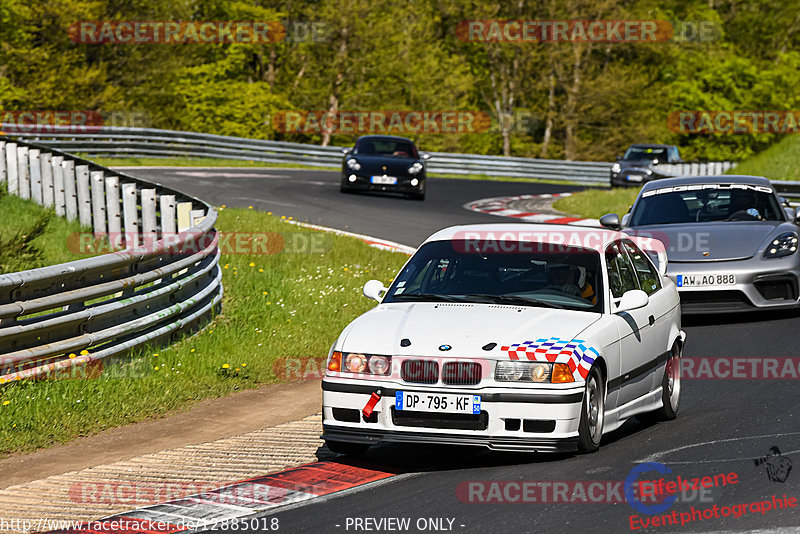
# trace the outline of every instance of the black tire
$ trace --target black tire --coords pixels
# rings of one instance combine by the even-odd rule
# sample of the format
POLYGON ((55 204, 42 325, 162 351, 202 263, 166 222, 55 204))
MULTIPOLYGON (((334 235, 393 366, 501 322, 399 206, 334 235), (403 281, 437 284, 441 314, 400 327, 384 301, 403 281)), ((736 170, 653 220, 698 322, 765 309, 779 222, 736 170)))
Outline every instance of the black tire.
POLYGON ((370 445, 368 444, 345 442, 326 440, 326 445, 329 450, 335 453, 346 455, 360 455, 366 452, 370 445))
POLYGON ((410 198, 415 200, 422 201, 425 199, 425 193, 422 193, 418 194, 410 194, 409 197, 410 198))
POLYGON ((581 415, 578 429, 579 433, 577 446, 580 453, 588 453, 598 451, 602 437, 605 411, 605 383, 601 374, 597 367, 592 367, 586 379, 586 384, 581 407, 581 415))
POLYGON ((656 410, 642 414, 637 415, 638 419, 647 422, 665 421, 674 420, 677 416, 680 403, 681 384, 680 367, 682 350, 677 342, 672 348, 670 356, 666 363, 661 385, 662 385, 662 405, 656 410))
POLYGON ((353 191, 354 190, 348 187, 343 184, 340 184, 340 192, 345 193, 352 193, 353 191))

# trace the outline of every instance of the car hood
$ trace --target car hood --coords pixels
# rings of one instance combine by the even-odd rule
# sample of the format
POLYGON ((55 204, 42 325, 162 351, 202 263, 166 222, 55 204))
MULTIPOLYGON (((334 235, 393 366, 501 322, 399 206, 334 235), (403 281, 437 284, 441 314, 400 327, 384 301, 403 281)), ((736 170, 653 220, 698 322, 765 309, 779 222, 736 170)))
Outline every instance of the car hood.
POLYGON ((379 175, 385 174, 390 176, 407 175, 409 167, 418 160, 411 158, 404 158, 380 156, 374 156, 352 155, 345 159, 355 158, 361 165, 360 173, 364 174, 379 175))
POLYGON ((454 303, 425 303, 394 303, 382 304, 354 320, 347 329, 338 350, 393 355, 422 355, 455 358, 463 357, 508 358, 499 350, 502 346, 545 338, 558 338, 570 341, 603 316, 599 313, 551 309, 538 307, 522 307, 486 304, 454 303), (407 338, 411 343, 408 347, 401 347, 400 341, 407 338), (491 343, 496 343, 496 347, 488 351, 481 348, 491 343), (451 349, 447 351, 439 350, 442 345, 450 345, 451 349))
POLYGON ((626 234, 657 238, 665 244, 669 262, 705 262, 743 260, 755 256, 770 237, 786 231, 796 231, 796 227, 792 224, 780 221, 728 221, 726 222, 690 224, 652 225, 625 229, 626 234))

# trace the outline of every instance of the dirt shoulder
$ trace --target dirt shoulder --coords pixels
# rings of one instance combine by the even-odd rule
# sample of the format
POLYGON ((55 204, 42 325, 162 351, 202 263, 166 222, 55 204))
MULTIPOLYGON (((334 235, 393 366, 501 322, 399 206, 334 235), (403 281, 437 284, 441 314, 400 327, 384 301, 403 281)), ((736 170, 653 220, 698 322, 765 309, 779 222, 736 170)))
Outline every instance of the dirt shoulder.
POLYGON ((245 391, 223 398, 201 401, 185 411, 168 415, 164 417, 107 430, 95 435, 75 439, 65 444, 27 454, 17 454, 0 460, 0 489, 64 473, 110 463, 164 450, 213 441, 297 420, 321 411, 321 388, 319 380, 303 380, 245 391))

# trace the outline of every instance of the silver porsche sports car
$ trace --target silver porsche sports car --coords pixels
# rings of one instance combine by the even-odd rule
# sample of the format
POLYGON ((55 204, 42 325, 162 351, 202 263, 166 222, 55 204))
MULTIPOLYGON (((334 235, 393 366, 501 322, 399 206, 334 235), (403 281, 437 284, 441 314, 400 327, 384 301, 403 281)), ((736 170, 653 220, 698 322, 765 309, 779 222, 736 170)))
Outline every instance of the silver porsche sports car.
POLYGON ((605 215, 600 221, 603 226, 633 235, 656 238, 665 244, 669 261, 667 273, 675 282, 679 291, 683 313, 732 312, 760 309, 792 308, 800 305, 800 256, 798 252, 798 219, 800 211, 783 205, 782 201, 767 178, 731 175, 669 178, 647 183, 641 190, 629 212, 620 219, 616 214, 605 215))

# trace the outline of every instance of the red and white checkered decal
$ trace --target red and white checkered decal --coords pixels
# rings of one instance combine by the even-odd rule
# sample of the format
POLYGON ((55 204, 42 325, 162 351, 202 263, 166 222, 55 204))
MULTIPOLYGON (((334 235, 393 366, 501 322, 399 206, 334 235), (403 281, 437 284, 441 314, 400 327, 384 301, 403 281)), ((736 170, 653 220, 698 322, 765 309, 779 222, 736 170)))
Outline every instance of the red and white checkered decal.
POLYGON ((598 351, 592 347, 587 347, 584 340, 566 340, 555 338, 542 338, 535 340, 501 347, 501 350, 507 352, 511 360, 525 360, 567 364, 576 380, 585 380, 594 361, 599 355, 598 351))

